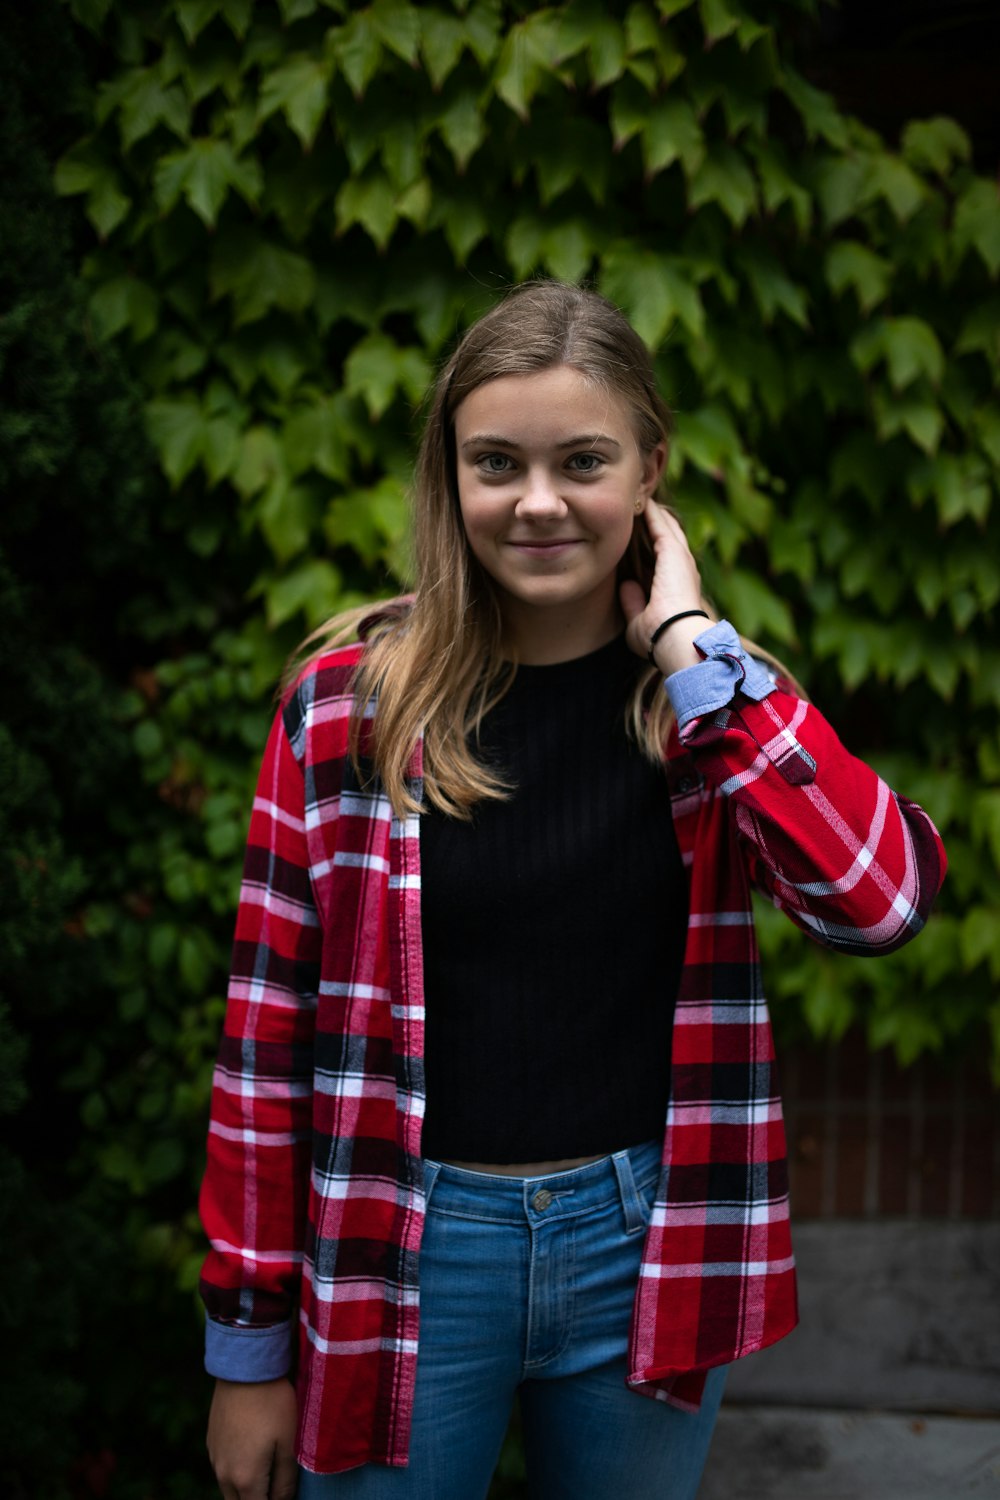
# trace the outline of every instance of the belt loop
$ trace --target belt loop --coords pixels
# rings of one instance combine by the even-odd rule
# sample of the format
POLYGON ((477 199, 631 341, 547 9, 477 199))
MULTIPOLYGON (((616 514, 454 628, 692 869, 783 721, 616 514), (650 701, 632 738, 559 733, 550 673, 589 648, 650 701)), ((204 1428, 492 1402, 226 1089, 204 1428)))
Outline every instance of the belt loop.
POLYGON ((633 1233, 645 1226, 645 1220, 635 1181, 628 1150, 612 1154, 611 1160, 617 1177, 625 1220, 625 1233, 633 1233))

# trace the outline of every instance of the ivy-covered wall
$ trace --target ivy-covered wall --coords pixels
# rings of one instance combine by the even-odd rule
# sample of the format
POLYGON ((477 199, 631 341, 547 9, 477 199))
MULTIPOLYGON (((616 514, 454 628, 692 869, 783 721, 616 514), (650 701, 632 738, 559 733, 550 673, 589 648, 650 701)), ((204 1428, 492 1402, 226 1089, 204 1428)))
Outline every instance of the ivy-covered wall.
POLYGON ((631 5, 309 0, 40 0, 7 31, 3 69, 18 108, 4 127, 0 468, 7 496, 0 531, 5 696, 12 703, 0 811, 12 879, 0 904, 0 942, 13 1008, 3 1052, 22 1223, 41 1213, 49 1245, 32 1296, 0 1314, 17 1323, 54 1282, 77 1310, 43 1337, 35 1373, 62 1368, 61 1446, 15 1412, 10 1493, 55 1495, 68 1460, 90 1452, 87 1485, 116 1462, 113 1497, 210 1494, 202 1469, 194 1281, 201 1248, 192 1207, 248 802, 279 666, 303 634, 337 608, 406 584, 406 491, 421 395, 452 339, 512 282, 533 274, 588 279, 623 305, 653 349, 678 421, 671 480, 714 598, 739 627, 785 657, 851 744, 930 810, 947 839, 952 869, 939 912, 917 944, 878 964, 827 957, 766 909, 760 920, 778 1030, 836 1036, 854 1022, 901 1057, 1000 1042, 1000 730, 998 475, 1000 471, 1000 208, 995 184, 972 169, 969 139, 949 118, 911 121, 892 144, 849 117, 804 77, 813 0, 635 0, 631 5), (78 1225, 87 1254, 68 1258, 42 1199, 78 1225))

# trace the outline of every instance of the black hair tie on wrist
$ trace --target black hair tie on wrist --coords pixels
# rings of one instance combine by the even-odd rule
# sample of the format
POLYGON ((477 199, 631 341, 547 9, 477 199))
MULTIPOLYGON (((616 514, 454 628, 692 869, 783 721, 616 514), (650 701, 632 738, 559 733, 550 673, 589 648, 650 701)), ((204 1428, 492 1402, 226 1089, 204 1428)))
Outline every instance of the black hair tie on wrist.
POLYGON ((672 624, 684 618, 699 616, 709 619, 710 617, 707 612, 701 609, 690 609, 675 614, 663 621, 654 631, 651 637, 648 650, 648 659, 655 666, 654 648, 660 638, 672 624))

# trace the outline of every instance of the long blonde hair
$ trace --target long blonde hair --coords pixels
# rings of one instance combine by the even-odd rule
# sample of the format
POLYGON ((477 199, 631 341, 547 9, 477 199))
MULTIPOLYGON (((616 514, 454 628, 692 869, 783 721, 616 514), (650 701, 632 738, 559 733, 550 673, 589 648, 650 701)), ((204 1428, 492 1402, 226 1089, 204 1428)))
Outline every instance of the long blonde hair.
MULTIPOLYGON (((468 330, 435 382, 416 462, 413 491, 414 595, 382 609, 367 607, 340 614, 311 635, 286 672, 286 686, 304 665, 356 633, 365 617, 370 617, 365 650, 356 673, 350 752, 358 764, 361 710, 373 697, 378 701, 365 746, 397 815, 421 811, 406 778, 416 740, 423 734, 423 773, 426 798, 445 813, 465 819, 479 800, 504 798, 511 789, 476 758, 475 745, 483 717, 507 692, 517 668, 502 652, 501 615, 493 582, 470 550, 460 516, 453 417, 461 402, 478 387, 501 376, 531 374, 564 364, 626 403, 643 454, 670 440, 671 415, 657 388, 651 358, 640 338, 616 306, 592 291, 554 281, 536 281, 516 288, 468 330)), ((632 733, 649 759, 660 761, 673 717, 666 694, 656 689, 660 673, 652 666, 638 672, 626 715, 632 733)), ((655 561, 644 522, 638 519, 618 573, 650 589, 655 561)))

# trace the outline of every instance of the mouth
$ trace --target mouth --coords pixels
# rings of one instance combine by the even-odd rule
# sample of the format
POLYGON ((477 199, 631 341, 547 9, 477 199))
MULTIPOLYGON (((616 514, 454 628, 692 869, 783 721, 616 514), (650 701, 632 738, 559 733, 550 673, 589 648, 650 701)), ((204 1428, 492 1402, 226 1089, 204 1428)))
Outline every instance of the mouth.
POLYGON ((551 557, 568 551, 581 543, 579 538, 562 538, 540 539, 512 539, 506 544, 516 551, 527 556, 551 557))

